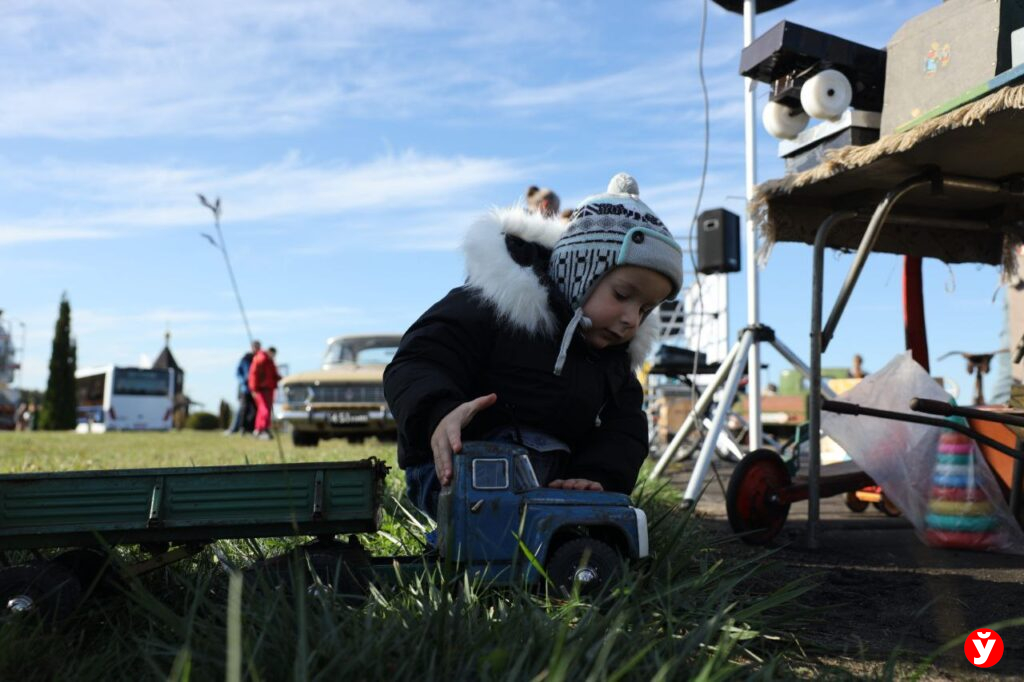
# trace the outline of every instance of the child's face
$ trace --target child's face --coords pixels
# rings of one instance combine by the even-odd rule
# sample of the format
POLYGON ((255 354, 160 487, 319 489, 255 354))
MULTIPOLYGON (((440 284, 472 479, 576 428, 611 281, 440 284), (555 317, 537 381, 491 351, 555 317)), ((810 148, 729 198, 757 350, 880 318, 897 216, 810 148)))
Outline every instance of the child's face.
POLYGON ((615 268, 602 278, 583 307, 583 313, 593 321, 592 328, 583 331, 584 338, 591 347, 598 349, 627 343, 633 339, 640 324, 649 312, 671 293, 671 283, 665 276, 646 268, 626 265, 615 268))

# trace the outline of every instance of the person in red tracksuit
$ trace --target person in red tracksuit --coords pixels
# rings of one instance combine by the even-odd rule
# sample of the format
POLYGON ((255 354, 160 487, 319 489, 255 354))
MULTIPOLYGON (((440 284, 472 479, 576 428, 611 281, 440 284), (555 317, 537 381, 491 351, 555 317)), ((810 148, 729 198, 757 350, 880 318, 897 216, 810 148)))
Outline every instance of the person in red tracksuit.
POLYGON ((281 378, 278 372, 274 359, 276 355, 276 350, 273 346, 265 351, 261 349, 254 355, 250 368, 248 382, 257 410, 256 414, 254 435, 258 438, 265 440, 272 438, 269 432, 274 391, 281 378))

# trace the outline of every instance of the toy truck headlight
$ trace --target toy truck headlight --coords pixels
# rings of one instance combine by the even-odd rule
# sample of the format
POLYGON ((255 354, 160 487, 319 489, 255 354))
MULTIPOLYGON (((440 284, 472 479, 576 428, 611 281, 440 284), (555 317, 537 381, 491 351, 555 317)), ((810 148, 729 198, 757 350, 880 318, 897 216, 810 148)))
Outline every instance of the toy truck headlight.
POLYGON ((636 515, 638 546, 638 558, 646 558, 649 554, 649 544, 647 516, 643 510, 638 508, 632 508, 636 515))

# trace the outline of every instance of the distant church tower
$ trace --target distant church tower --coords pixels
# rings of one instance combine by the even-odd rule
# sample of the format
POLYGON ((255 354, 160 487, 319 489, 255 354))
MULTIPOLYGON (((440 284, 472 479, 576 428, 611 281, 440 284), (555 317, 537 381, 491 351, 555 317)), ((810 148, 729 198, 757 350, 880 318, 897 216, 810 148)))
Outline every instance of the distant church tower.
POLYGON ((165 345, 151 366, 155 369, 173 369, 175 378, 174 403, 174 424, 176 428, 182 428, 188 415, 189 400, 184 394, 183 388, 184 382, 184 372, 175 359, 169 347, 171 334, 169 330, 165 332, 165 345))

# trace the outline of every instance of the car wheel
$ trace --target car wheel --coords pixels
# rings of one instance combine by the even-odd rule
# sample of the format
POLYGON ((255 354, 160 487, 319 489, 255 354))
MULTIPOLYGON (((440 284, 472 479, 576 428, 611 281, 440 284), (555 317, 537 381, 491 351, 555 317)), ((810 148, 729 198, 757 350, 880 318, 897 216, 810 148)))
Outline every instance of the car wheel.
POLYGON ((295 430, 292 431, 292 441, 294 446, 299 447, 313 447, 317 445, 320 437, 317 434, 295 430))

